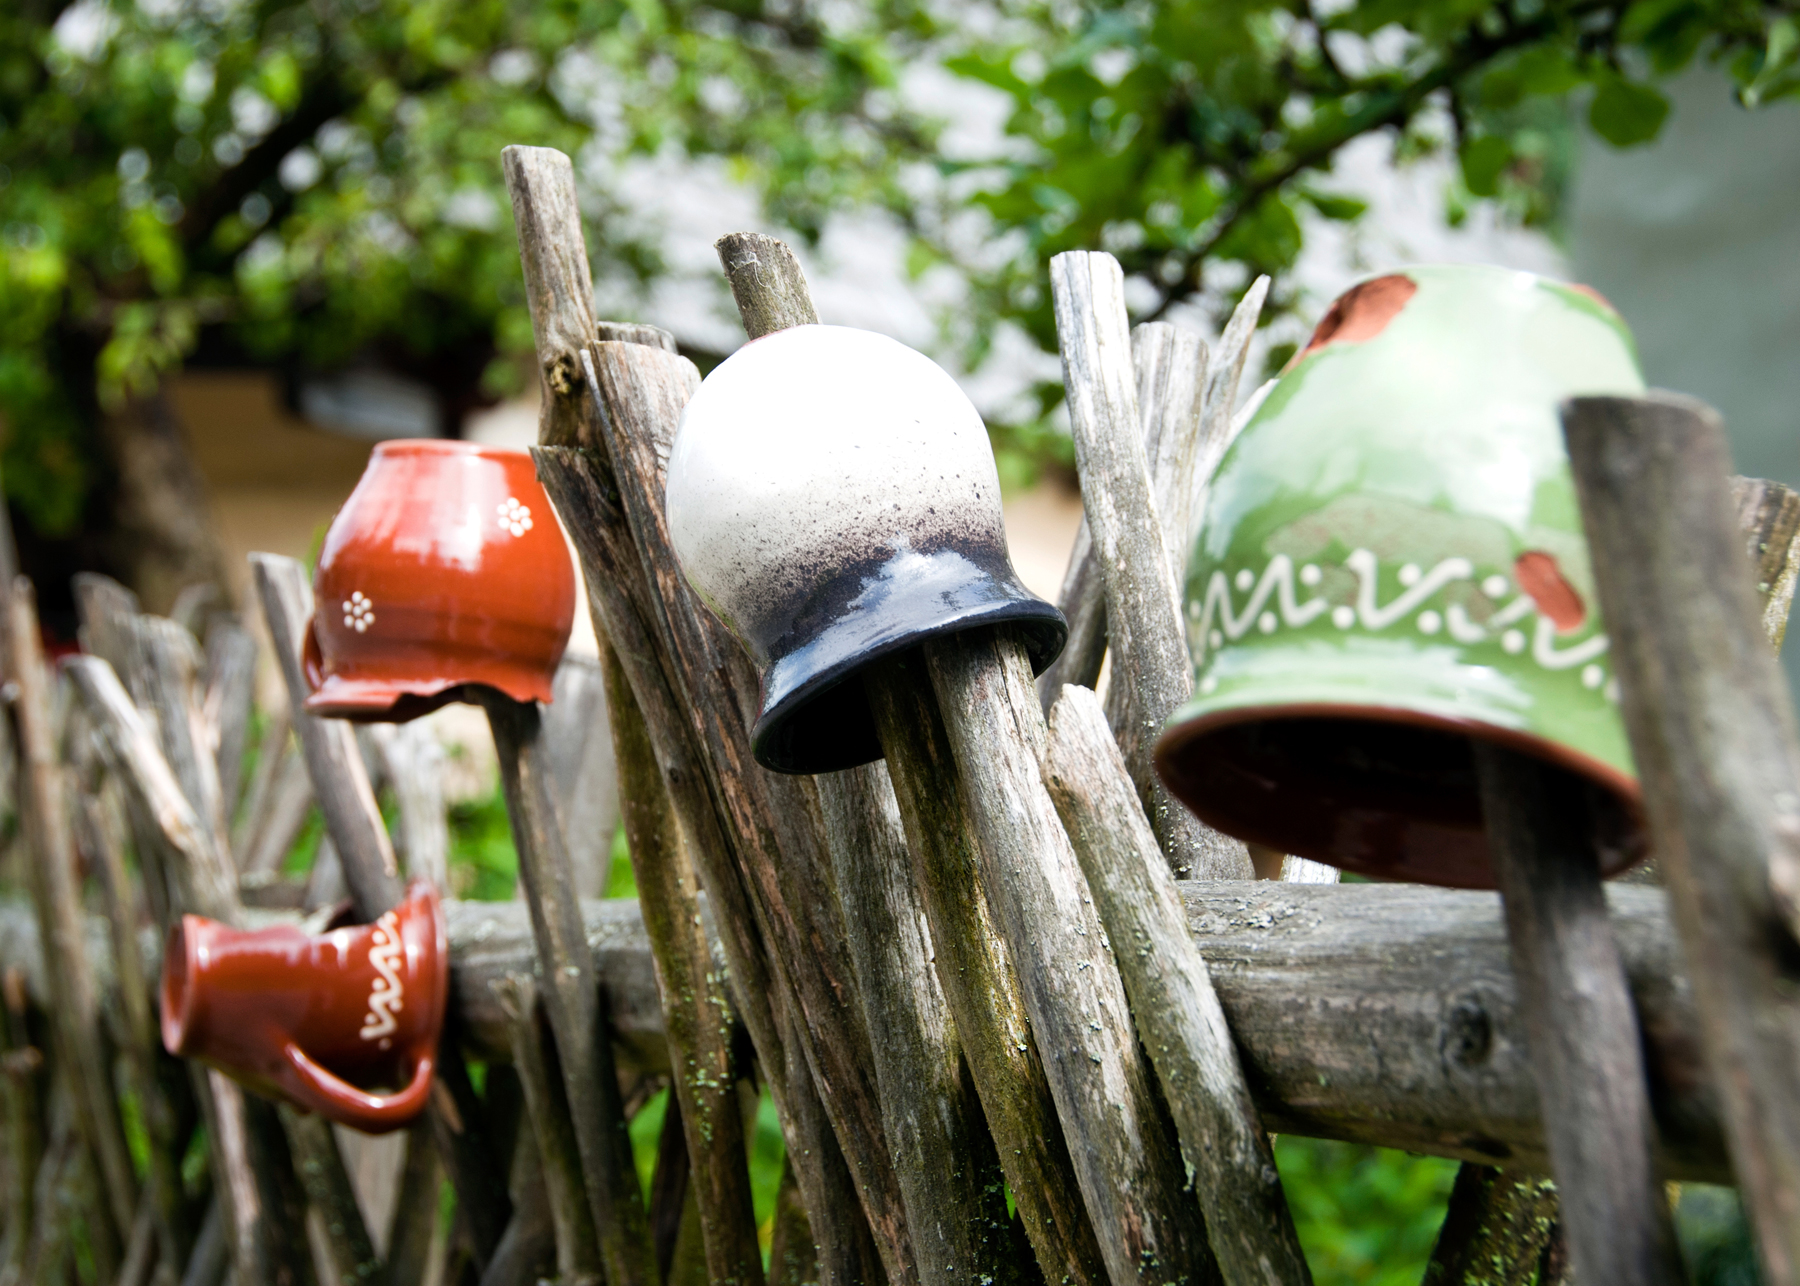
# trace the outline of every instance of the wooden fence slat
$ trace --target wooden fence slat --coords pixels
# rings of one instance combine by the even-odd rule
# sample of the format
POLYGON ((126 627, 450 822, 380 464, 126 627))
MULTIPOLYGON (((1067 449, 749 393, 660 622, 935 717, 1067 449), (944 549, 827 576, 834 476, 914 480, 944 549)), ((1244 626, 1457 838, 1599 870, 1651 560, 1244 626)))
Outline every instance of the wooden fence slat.
POLYGON ((1514 1174, 1491 1167, 1465 1163, 1459 1170, 1434 1249, 1422 1280, 1422 1286, 1558 1286, 1558 1278, 1545 1274, 1545 1257, 1556 1235, 1559 1206, 1554 1182, 1539 1176, 1514 1174))
POLYGON ((1784 868, 1800 875, 1800 745, 1791 698, 1768 641, 1767 608, 1759 603, 1728 485, 1728 450, 1718 414, 1692 399, 1655 393, 1643 398, 1578 398, 1564 405, 1564 426, 1650 831, 1694 984, 1706 1057, 1723 1109, 1732 1160, 1756 1234, 1760 1258, 1770 1283, 1800 1283, 1800 1008, 1795 983, 1800 920, 1781 888, 1784 868))
POLYGON ((22 819, 30 851, 29 886, 45 936, 47 969, 54 1001, 50 1015, 60 1072, 70 1080, 78 1130, 94 1163, 105 1200, 90 1224, 96 1258, 110 1270, 116 1270, 123 1243, 135 1219, 139 1195, 101 1037, 98 994, 81 939, 82 916, 76 853, 69 823, 67 769, 59 762, 50 675, 43 657, 34 590, 28 578, 17 577, 6 598, 8 678, 17 691, 12 704, 20 754, 22 819))
POLYGON ((1023 646, 1010 629, 927 642, 923 651, 976 829, 984 887, 1012 951, 1036 1039, 1100 1248, 1114 1286, 1128 1282, 1217 1281, 1217 1272, 1198 1207, 1185 1195, 1186 1181, 1170 1125, 1156 1100, 1150 1070, 1131 1024, 1124 988, 1072 847, 1043 782, 1039 768, 1047 735, 1023 646))
POLYGON ((540 1159, 551 1218, 555 1232, 558 1278, 569 1286, 586 1286, 605 1281, 598 1240, 595 1234, 583 1172, 556 1048, 541 1006, 535 979, 523 973, 495 982, 494 989, 513 1024, 512 1060, 519 1077, 540 1159))
POLYGON ((1085 874, 1125 984, 1135 1022, 1179 1132, 1181 1152, 1205 1217, 1209 1240, 1227 1282, 1273 1286, 1310 1286, 1312 1279, 1293 1224, 1267 1135, 1263 1129, 1205 963, 1193 945, 1173 881, 1141 809, 1097 696, 1089 690, 1070 686, 1051 710, 1045 776, 1085 874))
MULTIPOLYGON (((1550 1172, 1518 995, 1498 897, 1491 893, 1366 884, 1324 887, 1263 882, 1179 883, 1176 891, 1233 1033, 1265 1126, 1273 1132, 1343 1140, 1498 1165, 1523 1173, 1550 1172)), ((1663 890, 1614 884, 1606 888, 1609 910, 1640 1019, 1659 1132, 1659 1163, 1669 1179, 1731 1183, 1720 1117, 1701 1046, 1696 1005, 1663 890)), ((511 1021, 490 989, 494 981, 532 968, 535 951, 525 907, 517 903, 452 903, 447 904, 452 961, 450 1010, 472 1057, 509 1060, 511 1021)), ((620 1065, 628 1076, 667 1076, 669 1069, 654 968, 640 910, 632 900, 585 901, 582 913, 620 1065)), ((49 1004, 38 935, 29 907, 0 899, 0 978, 11 968, 36 1007, 49 1004)), ((84 927, 84 950, 104 991, 116 986, 106 924, 95 916, 84 927)), ((150 976, 160 967, 160 936, 148 930, 140 942, 150 976)), ((292 923, 295 913, 256 913, 292 923)))
POLYGON ((1579 1278, 1631 1286, 1674 1286, 1686 1276, 1662 1187, 1653 1164, 1654 1130, 1638 1027, 1623 965, 1606 912, 1586 784, 1530 756, 1488 743, 1474 743, 1474 758, 1497 883, 1500 887, 1533 1063, 1572 1261, 1579 1278))
POLYGON ((526 903, 532 919, 542 981, 540 998, 553 1030, 593 1224, 607 1281, 614 1286, 655 1286, 658 1275, 634 1165, 611 1047, 601 1022, 597 981, 585 943, 573 875, 553 795, 552 777, 537 703, 517 701, 496 689, 482 688, 478 692, 493 734, 526 903))
MULTIPOLYGON (((716 1279, 754 1285, 762 1274, 731 1052, 729 1011, 707 939, 693 911, 698 891, 695 852, 711 858, 712 883, 728 915, 743 905, 724 869, 723 836, 704 788, 698 757, 645 626, 655 611, 623 510, 612 509, 606 522, 573 521, 572 496, 558 497, 553 468, 545 471, 552 498, 581 549, 606 692, 621 806, 669 1019, 667 1028, 686 1143, 701 1178, 695 1189, 710 1270, 716 1279), (618 577, 597 577, 590 566, 594 543, 611 533, 613 554, 636 594, 630 596, 618 577), (686 845, 674 819, 679 810, 688 824, 686 845), (661 763, 647 713, 661 734, 661 763), (636 671, 629 681, 617 646, 636 671), (680 786, 665 785, 665 768, 680 786)), ((592 312, 591 285, 570 161, 554 149, 508 147, 502 163, 513 205, 543 379, 539 441, 546 447, 600 445, 589 430, 594 402, 582 352, 596 337, 671 354, 674 341, 653 327, 597 325, 592 312), (566 363, 573 377, 559 378, 566 363)), ((759 994, 744 1006, 754 1039, 787 1098, 773 1019, 759 994)), ((764 971, 760 945, 745 941, 745 921, 732 916, 726 928, 728 951, 748 982, 764 971)))
POLYGON ((907 852, 932 935, 937 975, 962 1040, 964 1052, 1025 1232, 1047 1282, 1096 1283, 1106 1280, 1104 1266, 1037 1046, 1009 948, 982 885, 975 834, 949 742, 931 692, 921 654, 886 657, 870 667, 863 678, 906 834, 907 852))
POLYGON ((698 383, 698 372, 687 360, 640 345, 602 342, 589 350, 590 378, 603 411, 597 418, 644 572, 653 588, 661 654, 673 661, 704 753, 700 761, 733 841, 732 849, 777 977, 797 1003, 795 1030, 848 1165, 886 1274, 898 1283, 914 1278, 898 1183, 881 1120, 871 1044, 860 1007, 842 1001, 855 987, 840 911, 831 884, 816 795, 809 780, 767 772, 755 764, 749 750, 748 713, 756 708, 760 686, 744 652, 690 590, 675 558, 663 506, 666 459, 680 412, 698 383))
MULTIPOLYGON (((376 803, 357 739, 347 722, 317 718, 304 710, 308 689, 301 667, 301 640, 314 603, 304 568, 295 560, 267 553, 252 553, 250 561, 289 701, 289 718, 303 751, 317 801, 359 919, 369 923, 401 899, 402 891, 392 846, 376 803)), ((456 1055, 457 1029, 454 1021, 447 1023, 443 1043, 449 1053, 438 1062, 429 1111, 437 1144, 456 1193, 478 1265, 491 1262, 512 1209, 502 1174, 479 1127, 479 1105, 461 1058, 456 1055)))
MULTIPOLYGON (((876 1084, 920 1281, 929 1286, 970 1280, 1015 1281, 1019 1271, 997 1155, 964 1062, 960 1039, 933 965, 933 942, 907 853, 907 840, 886 768, 880 762, 814 777, 823 815, 825 838, 860 999, 874 1048, 876 1084)), ((737 232, 715 243, 750 339, 817 320, 803 272, 788 245, 761 234, 737 232)))
POLYGON ((1051 260, 1051 279, 1069 415, 1081 480, 1084 511, 1102 578, 1112 670, 1108 686, 1107 713, 1137 792, 1170 865, 1180 878, 1248 878, 1252 872, 1244 845, 1209 828, 1173 799, 1154 771, 1151 751, 1165 719, 1192 695, 1192 671, 1170 569, 1171 559, 1148 471, 1121 269, 1111 255, 1067 251, 1051 260))

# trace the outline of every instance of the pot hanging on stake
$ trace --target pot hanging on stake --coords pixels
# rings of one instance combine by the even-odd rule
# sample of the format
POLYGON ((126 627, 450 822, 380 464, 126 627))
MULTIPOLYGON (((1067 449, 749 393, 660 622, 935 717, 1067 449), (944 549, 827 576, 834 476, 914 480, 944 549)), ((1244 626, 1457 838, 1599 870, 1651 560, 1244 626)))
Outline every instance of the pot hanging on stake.
POLYGON ((314 936, 287 925, 245 932, 197 915, 185 915, 170 931, 160 992, 162 1038, 170 1054, 203 1060, 251 1086, 365 1133, 384 1133, 406 1125, 424 1110, 431 1087, 448 991, 448 934, 437 892, 416 881, 403 902, 371 925, 336 927, 314 936))
POLYGON ((1380 878, 1501 890, 1571 1256, 1579 1278, 1648 1286, 1682 1281, 1682 1265, 1652 1157, 1653 1133, 1639 1030, 1599 883, 1646 854, 1641 808, 1557 413, 1566 397, 1642 391, 1632 340, 1621 318, 1594 292, 1499 268, 1416 267, 1365 282, 1339 298, 1218 467, 1188 568, 1185 613, 1197 695, 1166 724, 1156 767, 1173 794, 1205 820, 1237 837, 1380 878))
POLYGON ((1645 854, 1637 792, 1556 409, 1567 395, 1642 390, 1630 335, 1616 312, 1583 289, 1496 267, 1418 267, 1360 284, 1337 301, 1214 474, 1188 572, 1185 608, 1196 695, 1171 720, 1157 747, 1157 768, 1173 792, 1204 820, 1243 839, 1370 876, 1461 887, 1494 888, 1470 742, 1491 740, 1575 773, 1599 787, 1601 869, 1612 876, 1645 854))
POLYGON ((518 701, 550 701, 553 679, 570 635, 575 604, 574 570, 528 453, 446 440, 396 440, 377 444, 362 478, 328 529, 314 580, 317 608, 305 640, 304 663, 312 693, 306 708, 313 714, 370 722, 404 722, 463 697, 464 686, 489 686, 518 701))
MULTIPOLYGON (((1000 931, 1033 1038, 1043 1050, 1082 1048, 1086 1058, 1044 1057, 1027 1069, 970 1062, 1004 1166, 1029 1155, 1044 1172, 1007 1171, 1045 1275, 1121 1281, 1218 1273, 1096 912, 1041 775, 1042 711, 1029 678, 1051 664, 1067 637, 1063 616, 1020 586, 1006 553, 997 473, 981 416, 947 374, 923 356, 881 336, 836 327, 800 324, 753 341, 713 371, 686 405, 671 453, 665 495, 671 541, 689 583, 753 657, 763 686, 751 746, 762 766, 787 773, 829 773, 885 757, 902 801, 923 790, 966 823, 938 831, 903 806, 915 870, 928 889, 934 942, 949 938, 940 904, 954 896, 944 868, 980 870, 963 903, 985 900, 994 914, 972 933, 1000 931), (1028 1135, 1008 1113, 1020 1102, 1045 1109, 1028 1135)), ((981 980, 939 968, 945 993, 980 1025, 985 997, 966 992, 981 980)))
POLYGON ((582 928, 567 845, 550 787, 551 774, 538 702, 548 703, 573 622, 576 587, 569 553, 528 453, 448 441, 412 440, 379 444, 360 483, 328 529, 315 580, 315 611, 303 645, 309 713, 368 722, 404 722, 458 700, 482 706, 489 718, 545 986, 541 995, 556 1039, 570 1110, 564 1123, 576 1136, 587 1200, 607 1278, 624 1286, 655 1281, 655 1261, 631 1155, 611 1052, 598 1016, 598 982, 582 928))
POLYGON ((752 736, 753 753, 764 767, 787 773, 832 772, 880 759, 882 749, 856 674, 873 660, 958 631, 1010 622, 1021 630, 1035 671, 1041 673, 1061 650, 1068 629, 1060 612, 1022 586, 1005 545, 998 478, 985 425, 965 394, 935 362, 892 339, 869 331, 813 324, 785 329, 748 343, 708 375, 684 411, 670 458, 666 500, 672 539, 689 582, 750 653, 762 678, 762 703, 752 736))

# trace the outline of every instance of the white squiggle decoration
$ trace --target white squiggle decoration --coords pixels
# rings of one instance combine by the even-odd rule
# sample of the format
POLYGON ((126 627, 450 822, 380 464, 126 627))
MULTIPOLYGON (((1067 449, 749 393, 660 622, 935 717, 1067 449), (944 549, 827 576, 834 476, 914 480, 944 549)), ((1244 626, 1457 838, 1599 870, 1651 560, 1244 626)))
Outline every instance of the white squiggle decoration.
POLYGON ((1472 577, 1474 569, 1469 560, 1459 557, 1446 558, 1422 576, 1386 607, 1380 607, 1376 604, 1378 560, 1373 553, 1365 549, 1357 549, 1349 557, 1345 563, 1359 578, 1357 612, 1362 625, 1369 630, 1380 630, 1409 615, 1447 583, 1472 577))
POLYGON ((1532 651, 1533 659, 1543 667, 1553 670, 1569 669, 1590 661, 1604 653, 1609 645, 1608 637, 1600 633, 1566 650, 1558 651, 1553 643, 1557 632, 1554 622, 1540 615, 1536 625, 1532 651))
MULTIPOLYGON (((1282 622, 1291 627, 1306 625, 1330 606, 1323 597, 1315 597, 1303 604, 1298 602, 1295 595, 1293 562, 1286 554, 1274 556, 1265 570, 1241 615, 1234 615, 1231 604, 1230 585, 1222 569, 1213 572, 1199 617, 1199 637, 1204 640, 1212 633, 1215 609, 1225 636, 1233 640, 1243 637, 1264 613, 1264 608, 1272 593, 1276 596, 1282 622)), ((1264 632, 1272 632, 1272 624, 1264 632)))
MULTIPOLYGON (((1207 653, 1258 628, 1267 635, 1280 625, 1303 626, 1328 609, 1340 629, 1359 624, 1371 631, 1383 630, 1406 618, 1442 588, 1455 581, 1473 579, 1475 569, 1465 557, 1444 558, 1427 573, 1410 564, 1401 574, 1408 587, 1385 607, 1377 603, 1379 560, 1371 551, 1358 548, 1346 559, 1345 566, 1359 577, 1356 604, 1335 607, 1319 596, 1302 603, 1296 601, 1294 567, 1289 555, 1275 555, 1259 580, 1249 569, 1238 569, 1235 579, 1241 589, 1256 585, 1241 613, 1233 611, 1231 580, 1222 568, 1213 572, 1202 602, 1188 604, 1188 616, 1195 625, 1189 636, 1196 666, 1202 663, 1207 653), (1273 595, 1281 615, 1264 610, 1273 595)), ((1416 623, 1428 635, 1443 627, 1458 644, 1473 645, 1499 634, 1508 653, 1523 652, 1527 646, 1525 632, 1511 627, 1538 612, 1536 601, 1521 592, 1484 623, 1472 621, 1462 604, 1448 604, 1441 615, 1433 609, 1420 613, 1416 623)), ((1584 666, 1608 651, 1607 635, 1598 633, 1566 649, 1556 648, 1556 623, 1539 614, 1529 645, 1534 662, 1554 672, 1584 666)), ((1616 683, 1597 666, 1583 672, 1583 683, 1590 688, 1604 684, 1606 698, 1616 701, 1616 683)), ((1321 579, 1315 566, 1309 563, 1298 579, 1310 587, 1321 579)), ((1511 588, 1496 574, 1482 584, 1482 593, 1511 588)), ((1203 694, 1216 687, 1216 679, 1210 675, 1200 683, 1203 694)))
POLYGON ((398 972, 404 955, 396 911, 390 911, 381 916, 372 935, 369 962, 378 975, 372 986, 368 1001, 369 1011, 358 1034, 365 1041, 391 1036, 399 1028, 394 1014, 403 1008, 403 986, 398 972))

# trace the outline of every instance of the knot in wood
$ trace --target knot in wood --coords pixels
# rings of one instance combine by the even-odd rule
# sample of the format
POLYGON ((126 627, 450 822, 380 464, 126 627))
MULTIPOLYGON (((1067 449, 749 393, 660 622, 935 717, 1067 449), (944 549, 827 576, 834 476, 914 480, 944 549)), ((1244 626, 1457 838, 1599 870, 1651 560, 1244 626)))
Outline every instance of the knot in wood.
POLYGON ((1441 1050, 1446 1061, 1465 1068, 1472 1068, 1486 1062, 1492 1050, 1493 1040, 1492 1020, 1484 1003, 1477 997, 1465 996, 1453 1004, 1446 1015, 1443 1028, 1441 1050))
POLYGON ((553 395, 560 397, 570 396, 583 386, 584 378, 578 361, 574 355, 566 350, 554 354, 543 365, 544 377, 548 388, 553 395))

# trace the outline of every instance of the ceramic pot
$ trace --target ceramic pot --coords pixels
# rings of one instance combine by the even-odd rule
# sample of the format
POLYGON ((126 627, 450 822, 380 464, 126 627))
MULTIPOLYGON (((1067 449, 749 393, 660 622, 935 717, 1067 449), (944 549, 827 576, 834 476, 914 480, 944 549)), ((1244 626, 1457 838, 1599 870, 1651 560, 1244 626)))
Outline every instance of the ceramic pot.
POLYGON ((365 473, 327 532, 314 580, 316 608, 304 647, 303 664, 312 692, 306 708, 315 714, 368 721, 405 721, 458 698, 462 685, 485 684, 519 700, 550 701, 553 677, 569 637, 575 604, 575 581, 568 551, 528 453, 444 440, 396 440, 376 445, 365 473))
POLYGON ((1579 394, 1637 394, 1643 387, 1629 333, 1616 312, 1591 291, 1493 267, 1418 267, 1363 283, 1339 299, 1219 464, 1187 570, 1185 616, 1196 681, 1194 699, 1172 717, 1157 747, 1157 769, 1172 792, 1211 825, 1247 840, 1372 876, 1465 887, 1494 884, 1470 752, 1471 738, 1505 744, 1585 777, 1598 790, 1602 868, 1612 875, 1643 854, 1638 795, 1557 411, 1561 400, 1579 394))
POLYGON ((666 509, 675 551, 692 586, 746 648, 762 675, 761 709, 752 734, 752 753, 763 766, 790 774, 835 771, 881 758, 880 744, 856 673, 871 660, 946 633, 1003 623, 1016 625, 1039 672, 1060 652, 1068 629, 1058 610, 1025 590, 1011 566, 1004 539, 999 482, 984 421, 952 378, 931 360, 886 336, 847 328, 808 324, 749 342, 708 375, 683 412, 669 462, 666 509))
POLYGON ((253 1088, 367 1133, 387 1132, 405 1125, 423 1111, 430 1090, 448 991, 448 949, 445 921, 436 892, 424 882, 414 882, 402 903, 370 925, 337 928, 313 937, 290 925, 244 932, 202 917, 187 915, 170 931, 161 983, 162 1042, 171 1054, 205 1061, 253 1088))

